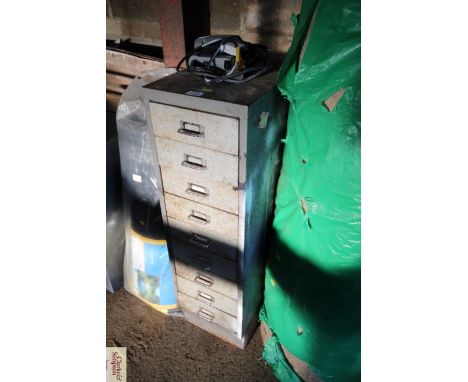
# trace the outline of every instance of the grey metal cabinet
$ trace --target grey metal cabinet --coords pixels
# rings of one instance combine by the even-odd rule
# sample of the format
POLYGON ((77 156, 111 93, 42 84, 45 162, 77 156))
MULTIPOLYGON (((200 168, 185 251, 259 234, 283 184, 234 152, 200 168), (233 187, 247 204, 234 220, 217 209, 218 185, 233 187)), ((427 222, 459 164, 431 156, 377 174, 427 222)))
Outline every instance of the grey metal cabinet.
POLYGON ((263 298, 264 268, 266 257, 266 239, 272 219, 276 186, 281 157, 281 142, 286 122, 287 104, 274 85, 276 73, 271 73, 243 84, 207 84, 201 79, 186 73, 179 72, 145 86, 144 95, 155 138, 154 143, 163 218, 167 229, 168 244, 178 290, 178 301, 188 321, 243 349, 258 324, 258 310, 263 298))

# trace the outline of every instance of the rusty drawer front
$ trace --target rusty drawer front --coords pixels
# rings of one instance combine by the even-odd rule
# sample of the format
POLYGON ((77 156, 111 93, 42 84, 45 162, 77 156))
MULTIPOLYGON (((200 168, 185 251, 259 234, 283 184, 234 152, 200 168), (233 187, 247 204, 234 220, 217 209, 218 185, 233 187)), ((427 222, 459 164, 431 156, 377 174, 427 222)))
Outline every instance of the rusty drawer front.
POLYGON ((238 188, 238 157, 236 156, 204 148, 179 142, 158 137, 155 137, 159 166, 170 168, 178 173, 183 177, 187 176, 196 177, 202 182, 204 179, 223 183, 232 187, 238 188))
POLYGON ((238 299, 237 282, 237 263, 225 259, 217 255, 191 247, 176 240, 172 240, 172 248, 175 259, 176 274, 205 287, 218 292, 233 299, 238 299))
POLYGON ((226 313, 207 305, 206 304, 184 294, 180 292, 178 293, 179 299, 179 303, 183 310, 187 310, 208 321, 223 327, 234 332, 238 331, 237 330, 236 323, 236 317, 230 315, 226 313))
POLYGON ((233 238, 229 239, 225 238, 220 238, 219 235, 213 234, 202 227, 200 227, 190 224, 185 223, 169 217, 168 220, 171 237, 175 238, 197 248, 216 253, 231 260, 236 261, 238 256, 237 243, 237 238, 233 238))
POLYGON ((210 306, 214 308, 229 314, 233 316, 237 316, 237 300, 232 299, 222 294, 196 283, 190 281, 182 277, 177 276, 178 291, 201 302, 210 307, 210 306))
POLYGON ((164 193, 167 216, 193 226, 200 228, 203 232, 210 233, 212 237, 221 242, 231 242, 238 239, 238 216, 183 198, 170 194, 164 193))
POLYGON ((178 171, 167 167, 161 167, 162 180, 165 192, 189 199, 209 206, 229 212, 238 215, 238 191, 233 189, 233 187, 227 184, 213 181, 209 179, 199 177, 198 174, 182 174, 178 171))
POLYGON ((238 132, 239 122, 237 118, 228 117, 161 104, 150 102, 150 111, 156 136, 206 148, 235 155, 238 155, 238 132))

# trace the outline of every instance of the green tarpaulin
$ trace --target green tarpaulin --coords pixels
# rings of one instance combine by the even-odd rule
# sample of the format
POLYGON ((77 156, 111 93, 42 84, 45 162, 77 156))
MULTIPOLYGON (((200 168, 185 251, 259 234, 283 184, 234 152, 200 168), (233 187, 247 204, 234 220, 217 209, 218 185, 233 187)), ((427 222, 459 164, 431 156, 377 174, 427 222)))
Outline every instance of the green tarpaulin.
POLYGON ((323 381, 355 381, 360 379, 360 255, 361 251, 360 210, 360 2, 355 0, 303 0, 300 16, 294 18, 295 30, 293 41, 278 76, 278 88, 289 101, 290 105, 283 163, 278 185, 272 237, 265 282, 265 300, 261 317, 275 334, 265 348, 264 357, 273 367, 281 381, 298 381, 297 377, 284 359, 278 341, 295 356, 307 363, 315 374, 323 381))

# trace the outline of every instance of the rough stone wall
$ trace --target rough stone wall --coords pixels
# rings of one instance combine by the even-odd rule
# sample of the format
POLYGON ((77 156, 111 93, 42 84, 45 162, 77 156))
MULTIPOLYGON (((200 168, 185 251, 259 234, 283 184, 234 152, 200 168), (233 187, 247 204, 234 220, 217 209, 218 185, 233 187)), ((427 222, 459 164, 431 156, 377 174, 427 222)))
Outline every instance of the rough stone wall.
MULTIPOLYGON (((247 41, 266 45, 276 52, 285 53, 289 47, 292 39, 293 27, 290 18, 292 13, 298 14, 302 0, 210 0, 210 6, 211 10, 210 17, 211 34, 237 34, 247 41)), ((155 0, 107 0, 107 37, 111 39, 121 38, 125 39, 130 38, 135 42, 146 43, 161 46, 159 19, 159 2, 155 0)))
POLYGON ((159 15, 159 0, 106 0, 106 37, 113 40, 120 39, 131 39, 133 42, 161 46, 159 15))
POLYGON ((264 44, 276 52, 285 53, 289 47, 292 40, 293 28, 290 17, 292 13, 298 14, 302 0, 211 0, 211 34, 238 34, 245 40, 251 42, 264 44))

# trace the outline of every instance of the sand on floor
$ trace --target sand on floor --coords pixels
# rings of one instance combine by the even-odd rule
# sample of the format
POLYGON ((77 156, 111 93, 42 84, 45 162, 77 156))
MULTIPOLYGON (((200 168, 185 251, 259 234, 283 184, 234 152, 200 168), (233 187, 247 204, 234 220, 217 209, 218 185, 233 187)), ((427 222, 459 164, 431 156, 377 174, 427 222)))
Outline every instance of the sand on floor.
POLYGON ((241 381, 250 382, 259 381, 263 382, 276 381, 271 369, 262 358, 263 344, 258 329, 245 350, 241 350, 225 342, 189 323, 182 318, 170 317, 156 311, 121 288, 116 294, 107 293, 106 346, 127 347, 127 381, 132 382, 178 381, 241 381))

